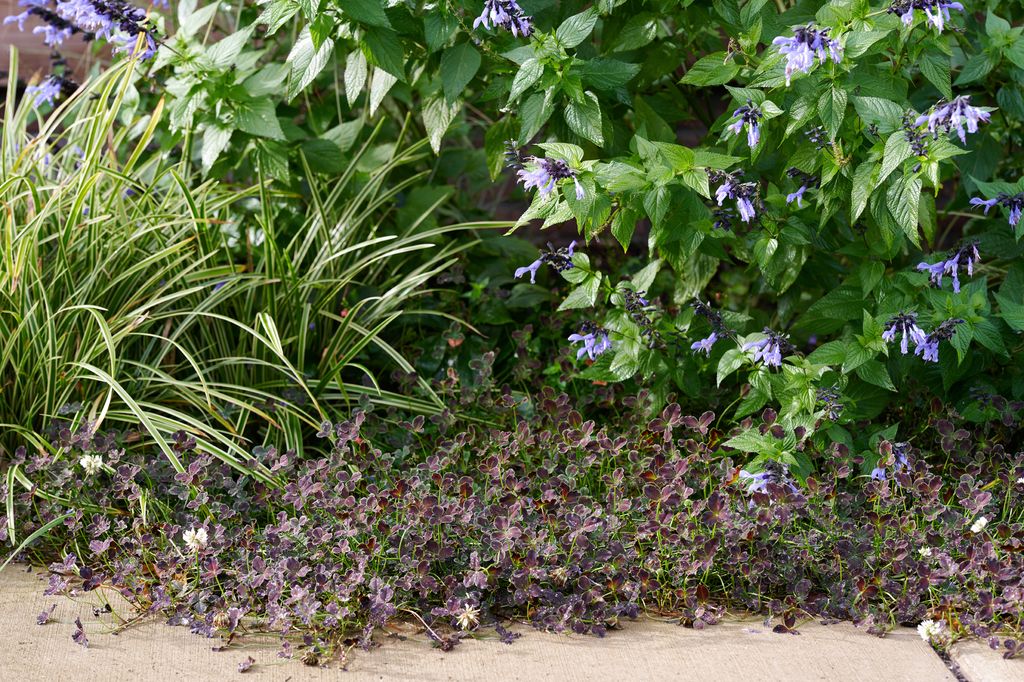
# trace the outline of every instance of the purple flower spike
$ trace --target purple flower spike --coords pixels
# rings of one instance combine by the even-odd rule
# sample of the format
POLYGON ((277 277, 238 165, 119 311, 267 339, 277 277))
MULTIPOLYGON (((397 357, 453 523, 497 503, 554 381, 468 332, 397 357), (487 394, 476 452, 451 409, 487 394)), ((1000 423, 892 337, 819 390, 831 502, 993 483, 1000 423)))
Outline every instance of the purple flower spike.
POLYGON ((511 32, 516 37, 522 36, 527 37, 533 33, 532 19, 526 15, 515 0, 486 0, 482 12, 475 20, 473 24, 474 29, 482 25, 487 29, 501 27, 511 32))
POLYGON ((56 99, 60 97, 62 90, 61 83, 59 77, 53 76, 49 76, 38 85, 30 86, 26 89, 26 95, 35 96, 34 104, 38 107, 46 104, 53 105, 56 99))
POLYGON ((698 352, 702 351, 709 357, 713 346, 719 338, 718 332, 712 332, 709 336, 691 344, 691 350, 698 352))
POLYGON ((592 361, 613 347, 606 330, 591 322, 586 322, 581 326, 580 333, 571 334, 567 339, 573 343, 583 342, 583 346, 577 350, 577 361, 585 355, 592 361))
POLYGON ((1024 206, 1024 192, 1020 192, 1015 195, 1009 195, 1005 193, 1001 193, 994 199, 985 200, 978 198, 972 198, 969 203, 973 206, 984 206, 984 211, 986 215, 991 208, 996 205, 1001 205, 1009 211, 1008 222, 1011 227, 1015 227, 1020 220, 1024 206))
POLYGON ((949 10, 953 9, 962 12, 964 8, 960 2, 952 2, 945 0, 893 0, 887 12, 891 14, 898 14, 902 22, 908 27, 913 24, 915 8, 923 11, 927 23, 935 28, 941 33, 945 27, 945 23, 951 19, 949 10))
POLYGON ((733 112, 732 116, 738 119, 726 127, 727 133, 733 135, 739 135, 745 126, 747 130, 747 136, 748 146, 752 148, 756 147, 760 138, 759 122, 762 117, 762 112, 753 104, 751 100, 748 100, 746 105, 739 107, 733 112))
POLYGON ((806 185, 801 185, 798 190, 794 192, 787 195, 786 200, 787 204, 791 203, 796 200, 799 208, 802 208, 802 199, 803 195, 806 191, 808 189, 806 185))
POLYGON ((901 335, 900 348, 903 355, 909 353, 909 341, 913 340, 917 348, 925 342, 926 336, 924 332, 917 324, 916 313, 899 313, 891 319, 882 333, 883 340, 890 344, 897 335, 901 335))
POLYGON ((936 138, 942 132, 956 131, 962 143, 966 143, 966 134, 977 132, 979 123, 989 122, 991 114, 977 107, 970 106, 970 96, 959 96, 947 103, 941 100, 933 106, 929 113, 923 114, 915 120, 914 125, 919 126, 926 125, 928 131, 936 138))
POLYGON ((726 198, 734 199, 741 218, 744 222, 751 222, 756 216, 755 206, 752 200, 757 194, 757 183, 739 183, 741 172, 729 173, 719 171, 709 170, 708 174, 710 181, 723 183, 716 190, 717 205, 721 206, 726 198))
POLYGON ((532 167, 525 166, 517 172, 518 179, 522 182, 524 189, 536 188, 541 195, 546 197, 554 191, 559 181, 571 178, 575 185, 575 192, 577 200, 582 200, 585 195, 584 189, 576 177, 576 172, 564 161, 557 159, 544 159, 536 157, 531 157, 525 161, 532 167))
POLYGON ((761 361, 766 367, 781 367, 783 354, 792 351, 792 346, 784 335, 765 327, 763 333, 768 337, 762 340, 748 342, 742 346, 743 351, 753 350, 753 358, 754 362, 761 361))
POLYGON ((959 324, 963 324, 964 320, 955 318, 947 320, 936 328, 919 344, 915 350, 915 355, 920 355, 924 361, 933 362, 938 362, 939 342, 947 339, 947 341, 953 337, 959 324))
POLYGON ((934 264, 923 262, 918 265, 916 269, 929 272, 930 282, 937 287, 941 287, 943 276, 945 274, 951 275, 955 294, 960 292, 959 270, 962 260, 966 265, 968 276, 973 276, 974 265, 981 261, 976 242, 972 242, 950 253, 947 259, 934 264))
POLYGON ((830 58, 837 65, 842 59, 842 49, 837 40, 829 38, 829 28, 816 29, 812 22, 806 26, 796 27, 793 37, 778 37, 773 40, 773 44, 778 46, 780 54, 786 55, 787 61, 785 69, 786 85, 790 86, 792 74, 797 70, 809 74, 816 58, 819 63, 824 63, 830 58))
POLYGON ((530 273, 530 282, 535 284, 535 278, 538 270, 545 263, 551 265, 556 271, 561 272, 574 267, 571 259, 574 253, 574 249, 577 242, 574 240, 566 247, 556 249, 552 244, 548 243, 548 251, 542 252, 539 258, 528 266, 521 267, 516 269, 514 276, 517 279, 523 276, 527 273, 530 273))

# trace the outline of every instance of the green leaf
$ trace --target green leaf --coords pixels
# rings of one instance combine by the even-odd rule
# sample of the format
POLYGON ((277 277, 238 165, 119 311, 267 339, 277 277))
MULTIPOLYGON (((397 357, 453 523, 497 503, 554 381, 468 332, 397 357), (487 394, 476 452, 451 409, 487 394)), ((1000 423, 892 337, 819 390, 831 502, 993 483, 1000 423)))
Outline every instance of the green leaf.
POLYGON ((439 8, 425 14, 424 19, 424 31, 428 48, 432 53, 445 45, 455 34, 458 28, 458 19, 439 8))
POLYGON ((779 443, 776 439, 769 435, 761 434, 758 428, 754 427, 742 432, 736 436, 723 443, 723 445, 744 452, 762 454, 774 453, 778 448, 779 443))
POLYGON ((327 39, 319 48, 315 48, 307 26, 301 33, 285 61, 291 67, 286 92, 286 100, 290 100, 310 84, 326 65, 330 59, 333 52, 334 44, 333 40, 327 39))
POLYGON ((387 94, 397 81, 397 78, 383 69, 378 68, 373 71, 370 84, 370 92, 369 115, 373 116, 387 94))
POLYGON ((730 59, 725 52, 714 52, 699 59, 686 73, 681 81, 682 84, 703 86, 710 85, 721 85, 729 82, 739 73, 740 67, 730 59))
POLYGON ((213 67, 220 69, 226 69, 234 63, 249 40, 254 29, 252 25, 226 37, 207 49, 206 55, 213 67))
POLYGON ((599 276, 590 275, 578 286, 574 288, 558 308, 559 311, 582 308, 591 307, 595 304, 600 290, 600 284, 601 280, 599 276))
POLYGON ((995 67, 995 60, 986 52, 981 52, 970 57, 955 81, 955 85, 959 86, 975 82, 986 76, 995 67))
MULTIPOLYGON (((219 7, 219 2, 213 2, 197 10, 195 0, 179 2, 177 9, 178 27, 175 36, 184 39, 190 39, 197 33, 199 29, 208 24, 216 14, 219 7)), ((270 11, 271 7, 277 7, 279 12, 288 13, 289 17, 298 11, 298 4, 285 0, 277 0, 266 10, 265 14, 270 11)), ((271 22, 262 18, 260 23, 270 24, 271 22)))
POLYGON ((258 71, 244 80, 243 87, 248 95, 254 98, 272 94, 280 94, 281 84, 288 75, 289 69, 286 64, 272 63, 263 67, 258 71))
POLYGON ((886 367, 882 363, 877 360, 872 359, 858 366, 855 371, 856 375, 864 381, 873 385, 881 387, 894 392, 896 389, 886 367))
POLYGON ((1024 305, 1011 301, 1008 297, 996 292, 995 297, 1000 306, 999 317, 1003 319, 1012 329, 1019 332, 1024 331, 1024 305))
POLYGON ((211 168, 228 144, 234 129, 222 126, 216 123, 210 123, 205 129, 202 140, 201 162, 203 171, 206 172, 211 168))
POLYGON ((596 10, 592 7, 580 13, 569 17, 556 29, 556 37, 563 47, 574 48, 585 40, 591 33, 598 19, 596 10))
POLYGON ((870 47, 880 40, 887 36, 891 32, 888 30, 870 30, 866 31, 856 30, 848 34, 845 43, 844 54, 844 58, 854 59, 866 53, 870 47))
POLYGON ((235 114, 235 121, 238 129, 253 135, 284 141, 285 137, 276 115, 276 109, 273 101, 268 96, 253 100, 238 102, 235 114))
POLYGON ((391 25, 384 10, 382 0, 345 0, 337 5, 343 14, 355 21, 370 26, 390 28, 391 25))
POLYGON ((666 186, 660 186, 649 191, 644 194, 643 202, 644 208, 650 218, 652 225, 652 238, 657 242, 656 236, 662 227, 662 222, 667 212, 671 202, 670 192, 666 186))
POLYGON ((634 64, 612 59, 598 59, 587 60, 580 68, 580 75, 584 82, 600 90, 605 90, 623 86, 638 74, 641 68, 639 64, 634 64))
POLYGON ((370 61, 394 76, 400 81, 405 82, 404 63, 404 55, 402 45, 396 33, 392 29, 374 27, 366 30, 364 36, 364 44, 367 50, 370 61))
POLYGON ((950 57, 937 50, 926 50, 918 60, 918 65, 925 78, 935 86, 942 96, 948 99, 952 99, 950 57))
POLYGON ((548 120, 553 112, 554 108, 544 93, 535 93, 524 101, 519 110, 519 120, 521 127, 518 141, 522 145, 527 144, 548 120))
POLYGON ((343 171, 346 165, 342 151, 335 143, 325 139, 311 139, 303 142, 300 148, 302 154, 313 171, 326 174, 337 174, 343 171))
POLYGON ((512 84, 509 94, 509 100, 513 101, 519 98, 527 89, 537 82, 543 73, 544 67, 537 58, 531 57, 522 64, 517 72, 512 84))
POLYGON ((459 97, 476 74, 481 64, 481 54, 469 43, 462 43, 448 49, 443 53, 440 64, 442 83, 446 99, 450 102, 459 97))
POLYGON ((656 38, 658 27, 658 20, 652 13, 642 12, 627 19, 621 30, 614 40, 612 46, 612 51, 616 52, 632 50, 645 46, 656 38))
POLYGON ((854 107, 861 119, 867 124, 873 124, 878 126, 881 132, 886 133, 901 128, 902 118, 905 110, 899 105, 891 100, 875 97, 855 96, 852 99, 854 107))
POLYGON ((871 161, 865 161, 858 166, 854 172, 851 185, 851 223, 856 222, 866 207, 872 191, 876 184, 873 175, 879 164, 871 161))
POLYGON ((748 357, 738 348, 729 348, 720 359, 717 368, 717 385, 721 385, 722 381, 745 363, 748 357))
POLYGON ((892 185, 887 192, 887 205, 893 217, 899 226, 914 245, 920 248, 920 240, 918 228, 918 216, 922 181, 918 178, 907 176, 892 185))
POLYGON ((589 140, 599 146, 603 145, 602 120, 600 105, 597 97, 594 93, 587 91, 582 102, 570 102, 564 113, 565 120, 570 129, 577 134, 589 140))
POLYGON ((876 186, 881 185, 895 169, 899 168, 905 161, 913 156, 913 152, 903 130, 892 133, 886 142, 880 174, 876 181, 876 186))
POLYGON ((819 115, 826 129, 832 138, 836 137, 843 120, 848 99, 846 91, 832 84, 819 98, 819 115))
POLYGON ((442 139, 445 132, 459 111, 461 102, 450 102, 441 97, 430 97, 424 104, 423 118, 429 141, 434 153, 439 153, 442 139))
POLYGON ((349 54, 346 63, 346 68, 344 74, 344 82, 346 98, 350 106, 354 106, 356 100, 361 93, 366 84, 368 73, 368 65, 366 57, 362 50, 357 49, 349 54))

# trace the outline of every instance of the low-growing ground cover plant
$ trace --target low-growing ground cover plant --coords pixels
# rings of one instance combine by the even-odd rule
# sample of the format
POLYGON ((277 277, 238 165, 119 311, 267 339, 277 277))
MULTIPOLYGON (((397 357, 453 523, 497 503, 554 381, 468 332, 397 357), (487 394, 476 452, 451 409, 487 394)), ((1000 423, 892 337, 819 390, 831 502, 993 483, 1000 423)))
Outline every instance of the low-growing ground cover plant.
POLYGON ((48 432, 53 454, 17 453, 16 460, 41 488, 63 490, 69 501, 37 500, 24 491, 14 497, 22 534, 49 527, 27 556, 54 559, 48 591, 115 589, 140 608, 208 636, 267 630, 282 633, 282 653, 311 663, 338 660, 354 643, 369 648, 377 631, 391 619, 415 617, 442 649, 491 625, 508 641, 507 619, 526 620, 541 628, 600 634, 645 611, 669 615, 692 627, 712 625, 730 608, 765 612, 781 618, 780 633, 809 617, 853 619, 879 635, 899 625, 931 621, 926 634, 940 648, 963 634, 981 635, 1011 656, 1020 649, 1024 566, 1021 549, 1024 459, 1003 449, 1014 428, 995 418, 965 432, 962 420, 938 405, 925 409, 912 444, 874 435, 870 454, 783 430, 771 409, 744 423, 769 437, 794 440, 818 465, 819 472, 800 485, 782 464, 753 473, 743 468, 734 449, 722 450, 716 415, 686 416, 674 402, 649 420, 650 395, 629 396, 609 388, 588 408, 600 418, 586 421, 567 396, 545 389, 528 403, 490 388, 464 392, 453 382, 439 389, 452 403, 483 404, 495 426, 466 425, 375 410, 321 428, 322 447, 314 457, 268 447, 255 450, 256 460, 290 482, 279 491, 221 464, 182 432, 170 442, 187 469, 180 473, 150 450, 132 447, 131 433, 99 432, 61 418, 48 432), (864 455, 880 456, 875 471, 864 472, 864 455))
POLYGON ((0 185, 6 250, 0 281, 0 459, 7 468, 3 532, 16 555, 53 563, 53 589, 114 587, 145 609, 206 634, 258 627, 278 631, 311 662, 332 659, 394 618, 415 618, 443 648, 482 624, 520 618, 546 628, 598 633, 646 610, 671 614, 699 628, 734 606, 782 616, 785 632, 803 615, 857 620, 874 632, 909 623, 938 648, 971 633, 1014 656, 1021 646, 1022 380, 1024 185, 1019 154, 1024 110, 1021 8, 1006 2, 717 0, 710 2, 452 0, 443 3, 373 0, 136 6, 91 0, 31 2, 11 23, 35 25, 51 47, 85 35, 122 53, 112 68, 79 85, 63 69, 6 98, 0 185), (516 228, 516 236, 487 234, 495 226, 516 228))

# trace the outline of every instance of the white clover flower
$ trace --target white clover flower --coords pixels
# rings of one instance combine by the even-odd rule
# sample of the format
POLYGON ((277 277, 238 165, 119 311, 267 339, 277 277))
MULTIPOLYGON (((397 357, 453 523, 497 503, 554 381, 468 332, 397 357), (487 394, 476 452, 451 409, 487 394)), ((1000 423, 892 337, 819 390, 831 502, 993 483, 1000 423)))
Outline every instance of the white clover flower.
POLYGON ((461 630, 468 630, 475 627, 479 622, 480 610, 474 606, 466 604, 456 616, 457 622, 461 630))
POLYGON ((103 470, 103 460, 101 455, 95 454, 93 455, 84 455, 79 459, 79 463, 84 470, 87 476, 92 476, 103 470))
POLYGON ((933 553, 931 547, 923 547, 918 550, 919 555, 923 557, 931 557, 933 553))
POLYGON ((944 625, 942 621, 935 621, 930 619, 926 619, 919 624, 917 628, 919 634, 924 641, 930 644, 938 642, 945 638, 944 625))
POLYGON ((183 533, 183 540, 192 552, 198 552, 207 546, 208 540, 208 535, 206 529, 201 527, 188 530, 183 533))
POLYGON ((977 534, 981 532, 985 529, 988 524, 988 520, 985 516, 981 516, 976 519, 973 523, 970 528, 971 532, 977 534))

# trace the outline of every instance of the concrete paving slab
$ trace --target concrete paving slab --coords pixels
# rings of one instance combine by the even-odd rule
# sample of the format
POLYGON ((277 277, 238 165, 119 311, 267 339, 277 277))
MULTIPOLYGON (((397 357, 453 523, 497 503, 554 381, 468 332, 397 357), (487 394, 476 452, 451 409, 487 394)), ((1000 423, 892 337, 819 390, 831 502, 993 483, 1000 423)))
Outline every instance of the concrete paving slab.
POLYGON ((1002 658, 1001 652, 993 651, 985 641, 969 640, 955 643, 950 651, 950 658, 959 668, 960 673, 970 682, 1024 682, 1024 659, 1018 658, 1009 660, 1002 658))
MULTIPOLYGON (((257 661, 244 677, 297 682, 343 679, 351 682, 392 681, 440 682, 450 680, 525 681, 664 680, 784 680, 788 682, 876 680, 890 682, 955 681, 953 675, 913 630, 903 629, 881 639, 867 635, 849 624, 822 626, 812 621, 800 627, 800 635, 775 634, 758 620, 732 620, 700 632, 650 618, 631 623, 603 638, 546 634, 523 628, 523 636, 512 645, 501 644, 495 637, 465 642, 448 654, 432 648, 424 635, 387 639, 382 647, 368 653, 356 650, 351 656, 347 670, 313 668, 278 658, 274 639, 251 637, 221 653, 212 650, 221 640, 200 638, 183 629, 151 621, 129 627, 116 636, 109 633, 115 620, 110 614, 94 618, 95 592, 75 599, 42 596, 44 583, 23 568, 13 566, 0 574, 0 680, 24 682, 111 682, 147 680, 206 680, 239 679, 238 663, 250 655, 257 661), (81 617, 91 643, 87 650, 71 640, 75 617, 81 617), (38 627, 35 616, 56 603, 52 622, 38 627)), ((121 616, 131 616, 122 601, 112 600, 121 616)))

